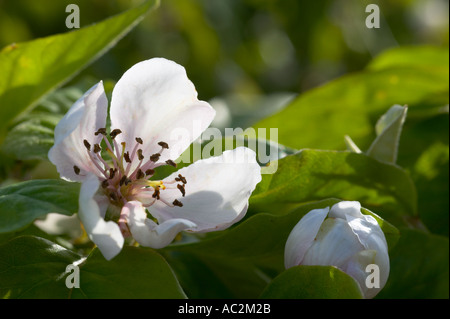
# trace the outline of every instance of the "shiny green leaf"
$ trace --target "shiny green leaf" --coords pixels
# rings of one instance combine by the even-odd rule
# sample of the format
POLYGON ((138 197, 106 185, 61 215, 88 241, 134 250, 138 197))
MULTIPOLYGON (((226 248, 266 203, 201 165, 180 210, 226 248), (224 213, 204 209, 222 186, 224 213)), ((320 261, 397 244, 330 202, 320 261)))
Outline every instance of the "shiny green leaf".
POLYGON ((156 299, 185 298, 185 295, 167 262, 157 253, 152 250, 133 247, 124 247, 120 254, 110 261, 106 260, 96 248, 86 259, 60 246, 42 238, 27 236, 23 236, 12 240, 0 246, 0 298, 37 298, 41 299, 56 298, 60 299, 75 298, 89 298, 93 299, 114 298, 152 298, 156 299), (71 269, 65 269, 70 265, 75 265, 79 267, 79 288, 74 287, 68 288, 65 282, 73 283, 73 279, 67 276, 74 276, 75 272, 71 269))
POLYGON ((23 43, 17 43, 7 47, 0 51, 0 68, 2 72, 0 79, 0 117, 3 123, 1 127, 0 138, 4 135, 6 127, 13 120, 37 104, 42 97, 67 81, 82 69, 102 55, 131 30, 158 1, 150 0, 134 8, 97 24, 74 31, 47 37, 23 43))
POLYGON ((269 212, 282 213, 285 208, 295 206, 296 204, 329 198, 339 198, 343 200, 356 200, 361 202, 362 206, 370 209, 395 224, 402 224, 406 216, 417 216, 417 197, 414 185, 408 174, 399 167, 379 162, 363 154, 358 154, 346 151, 303 150, 298 153, 284 158, 271 164, 277 167, 276 173, 269 175, 263 175, 263 179, 257 186, 250 199, 250 209, 254 212, 269 212))
POLYGON ((270 299, 361 299, 362 297, 358 283, 351 277, 335 267, 325 266, 297 266, 289 269, 282 273, 272 281, 262 293, 261 298, 270 299))
POLYGON ((25 227, 34 221, 36 218, 41 217, 49 213, 58 213, 66 215, 71 215, 78 211, 78 198, 80 183, 73 183, 61 180, 31 180, 0 188, 0 233, 5 233, 15 231, 25 227))
POLYGON ((399 242, 390 253, 391 270, 387 284, 377 297, 382 298, 389 298, 434 299, 438 298, 449 299, 449 241, 447 237, 438 236, 409 229, 400 229, 401 235, 399 242))

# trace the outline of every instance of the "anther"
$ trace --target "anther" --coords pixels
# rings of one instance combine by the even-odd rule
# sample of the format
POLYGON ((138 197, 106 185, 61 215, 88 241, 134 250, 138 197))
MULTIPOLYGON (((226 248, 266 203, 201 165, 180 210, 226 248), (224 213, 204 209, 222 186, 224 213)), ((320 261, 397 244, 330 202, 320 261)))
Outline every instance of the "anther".
POLYGON ((169 159, 169 160, 166 161, 166 165, 167 164, 176 168, 177 166, 177 164, 173 161, 169 159))
POLYGON ((128 152, 124 153, 124 158, 127 163, 131 163, 131 160, 129 156, 129 152, 127 151, 128 152))
POLYGON ((185 189, 184 185, 178 184, 177 183, 177 188, 179 189, 182 194, 183 197, 185 197, 185 189))
POLYGON ((110 136, 112 139, 116 139, 114 138, 121 133, 123 132, 119 129, 113 129, 115 130, 111 131, 110 136))
POLYGON ((79 175, 81 170, 80 169, 79 167, 75 165, 76 166, 73 166, 74 171, 76 175, 79 175))
POLYGON ((110 168, 109 171, 109 175, 110 173, 109 179, 113 179, 117 170, 117 169, 110 168))
POLYGON ((124 175, 120 180, 119 185, 122 186, 127 180, 128 179, 127 176, 124 175))
POLYGON ((173 205, 175 206, 182 207, 183 205, 181 202, 176 199, 173 201, 173 205))
POLYGON ((167 143, 166 142, 162 142, 162 141, 158 143, 158 145, 165 149, 169 149, 169 147, 167 143))
POLYGON ((145 174, 140 168, 137 172, 136 178, 139 179, 143 178, 144 176, 145 178, 145 174))
POLYGON ((108 180, 104 180, 101 184, 102 188, 106 188, 110 185, 109 184, 108 180))
POLYGON ((136 137, 135 139, 137 143, 138 143, 142 145, 143 143, 143 141, 140 137, 136 137))
POLYGON ((159 159, 161 155, 162 154, 156 153, 150 156, 150 160, 153 162, 157 162, 159 159))
POLYGON ((110 193, 109 196, 110 196, 112 200, 117 201, 117 195, 114 193, 110 193))
POLYGON ((138 149, 137 154, 138 154, 138 158, 139 160, 143 160, 144 158, 143 152, 142 149, 138 149))
POLYGON ((99 134, 106 135, 106 128, 101 128, 96 131, 98 132, 95 132, 95 136, 97 136, 99 134))
POLYGON ((154 175, 155 171, 154 169, 147 169, 145 172, 146 176, 154 175))
POLYGON ((157 188, 156 188, 152 196, 152 197, 158 199, 159 201, 160 197, 160 190, 157 188))
POLYGON ((184 184, 187 184, 187 182, 185 178, 186 177, 184 177, 180 174, 179 173, 178 177, 175 178, 175 181, 180 181, 184 184))
POLYGON ((101 151, 101 148, 99 144, 94 144, 94 150, 93 148, 94 153, 97 153, 101 151))
POLYGON ((89 142, 85 139, 83 140, 84 146, 88 149, 86 150, 90 151, 91 146, 89 142))

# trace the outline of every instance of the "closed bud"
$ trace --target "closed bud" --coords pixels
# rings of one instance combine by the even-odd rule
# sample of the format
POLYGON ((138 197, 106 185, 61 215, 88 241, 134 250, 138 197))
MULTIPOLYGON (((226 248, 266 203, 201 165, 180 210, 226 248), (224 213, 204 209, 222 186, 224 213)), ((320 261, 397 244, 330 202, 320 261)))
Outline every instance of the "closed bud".
POLYGON ((312 210, 303 217, 293 229, 288 238, 285 248, 285 267, 288 268, 299 265, 312 265, 335 266, 355 279, 358 283, 365 298, 373 298, 384 286, 388 278, 390 269, 387 243, 383 232, 374 217, 361 214, 361 206, 359 202, 342 201, 329 208, 312 210))

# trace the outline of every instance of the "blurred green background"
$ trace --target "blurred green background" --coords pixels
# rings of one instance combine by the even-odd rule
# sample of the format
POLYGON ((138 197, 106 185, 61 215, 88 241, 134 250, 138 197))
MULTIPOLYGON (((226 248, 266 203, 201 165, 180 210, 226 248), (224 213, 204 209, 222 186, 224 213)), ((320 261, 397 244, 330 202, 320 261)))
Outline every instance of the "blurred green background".
MULTIPOLYGON (((196 86, 201 99, 208 100, 215 97, 236 94, 267 94, 277 92, 292 92, 297 94, 344 74, 360 70, 376 55, 387 48, 406 45, 429 44, 448 46, 448 10, 449 4, 447 0, 400 0, 392 1, 332 0, 310 1, 288 0, 277 1, 273 0, 162 0, 159 9, 150 13, 139 26, 123 39, 111 50, 72 81, 77 81, 86 76, 117 81, 124 71, 139 61, 162 55, 185 66, 189 76, 196 86), (367 29, 364 25, 366 17, 365 6, 370 3, 379 4, 381 15, 381 29, 367 29)), ((0 47, 28 40, 68 31, 65 25, 66 6, 72 2, 80 6, 81 27, 100 21, 134 6, 142 1, 118 0, 114 1, 98 0, 47 0, 43 1, 27 0, 0 0, 0 47)))
MULTIPOLYGON (((11 115, 4 127, 5 139, 0 141, 0 182, 1 187, 25 180, 59 178, 54 166, 46 160, 48 150, 53 144, 53 132, 56 124, 71 105, 91 85, 103 79, 108 94, 124 72, 137 62, 159 56, 174 60, 185 67, 202 100, 210 101, 218 111, 213 127, 232 127, 279 128, 279 143, 287 146, 288 153, 300 149, 345 150, 344 136, 349 135, 364 152, 375 138, 375 123, 394 103, 410 106, 400 142, 398 162, 386 167, 361 155, 310 150, 302 154, 312 154, 310 161, 302 161, 301 154, 284 159, 274 180, 284 183, 284 177, 298 174, 289 193, 283 189, 270 198, 262 187, 251 200, 249 215, 268 211, 270 203, 283 214, 276 201, 298 204, 333 197, 358 201, 398 226, 420 229, 424 225, 431 233, 425 233, 402 229, 401 241, 392 254, 392 280, 380 297, 448 298, 448 221, 449 216, 448 80, 449 0, 303 0, 162 0, 159 8, 148 13, 143 21, 105 54, 73 78, 62 88, 45 95, 45 84, 54 90, 51 75, 67 72, 58 64, 48 73, 39 73, 46 65, 33 65, 28 69, 37 74, 30 96, 44 97, 31 109, 26 109, 32 97, 22 103, 23 114, 17 114, 17 94, 6 95, 4 107, 11 115), (381 29, 368 29, 365 25, 367 4, 378 4, 381 11, 381 29), (347 157, 359 157, 360 165, 346 161, 347 157), (390 173, 398 170, 403 180, 390 173), (297 99, 289 105, 288 100, 297 95, 297 99), (409 218, 395 220, 397 215, 409 218)), ((120 0, 0 0, 0 47, 69 31, 66 26, 66 5, 76 3, 80 9, 82 28, 137 6, 142 1, 120 0)), ((225 265, 220 257, 214 261, 228 284, 230 275, 240 290, 242 281, 235 264, 225 265)), ((94 33, 79 39, 88 47, 97 39, 94 33)), ((264 229, 277 228, 267 214, 264 229)), ((188 264, 201 265, 203 261, 188 255, 188 264)), ((7 70, 0 70, 0 77, 11 83, 7 70)), ((33 55, 33 63, 41 56, 25 49, 23 55, 33 55)), ((55 56, 68 56, 64 46, 55 56)), ((194 288, 193 296, 204 296, 194 288)), ((10 89, 16 89, 22 82, 18 81, 10 89)), ((211 251, 220 251, 212 242, 211 251)), ((196 274, 204 281, 203 272, 196 274)))

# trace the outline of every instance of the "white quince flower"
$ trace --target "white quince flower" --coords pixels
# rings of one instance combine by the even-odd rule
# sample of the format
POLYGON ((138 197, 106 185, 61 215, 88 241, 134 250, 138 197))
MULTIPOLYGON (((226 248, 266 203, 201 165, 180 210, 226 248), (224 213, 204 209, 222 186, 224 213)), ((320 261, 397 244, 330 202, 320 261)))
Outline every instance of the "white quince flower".
POLYGON ((247 210, 248 200, 257 183, 261 180, 261 173, 254 151, 241 147, 231 151, 226 151, 220 156, 199 161, 178 171, 162 180, 152 180, 156 167, 163 165, 177 166, 172 159, 178 158, 201 133, 209 126, 215 115, 215 111, 208 103, 198 100, 195 88, 187 76, 184 68, 174 62, 161 58, 154 58, 135 65, 124 74, 113 90, 110 110, 111 130, 108 135, 106 127, 108 103, 101 81, 76 102, 55 128, 55 143, 48 155, 51 162, 56 165, 61 178, 82 183, 79 199, 79 216, 89 237, 98 247, 106 259, 111 259, 119 253, 124 243, 124 237, 132 236, 141 245, 156 248, 162 248, 169 244, 180 231, 205 232, 225 229, 243 218, 247 210), (105 220, 106 211, 109 206, 115 207, 118 214, 114 220, 105 220), (184 132, 182 138, 174 132, 184 132), (147 208, 153 218, 147 217, 147 208))
POLYGON ((291 231, 285 246, 285 267, 288 268, 299 265, 324 265, 335 266, 354 278, 358 282, 364 298, 373 298, 384 286, 388 278, 390 269, 387 243, 383 232, 374 217, 361 214, 361 203, 354 201, 341 201, 330 208, 318 209, 313 210, 306 214, 291 231), (366 267, 373 264, 379 267, 379 288, 367 286, 366 281, 370 273, 366 272, 366 267))

